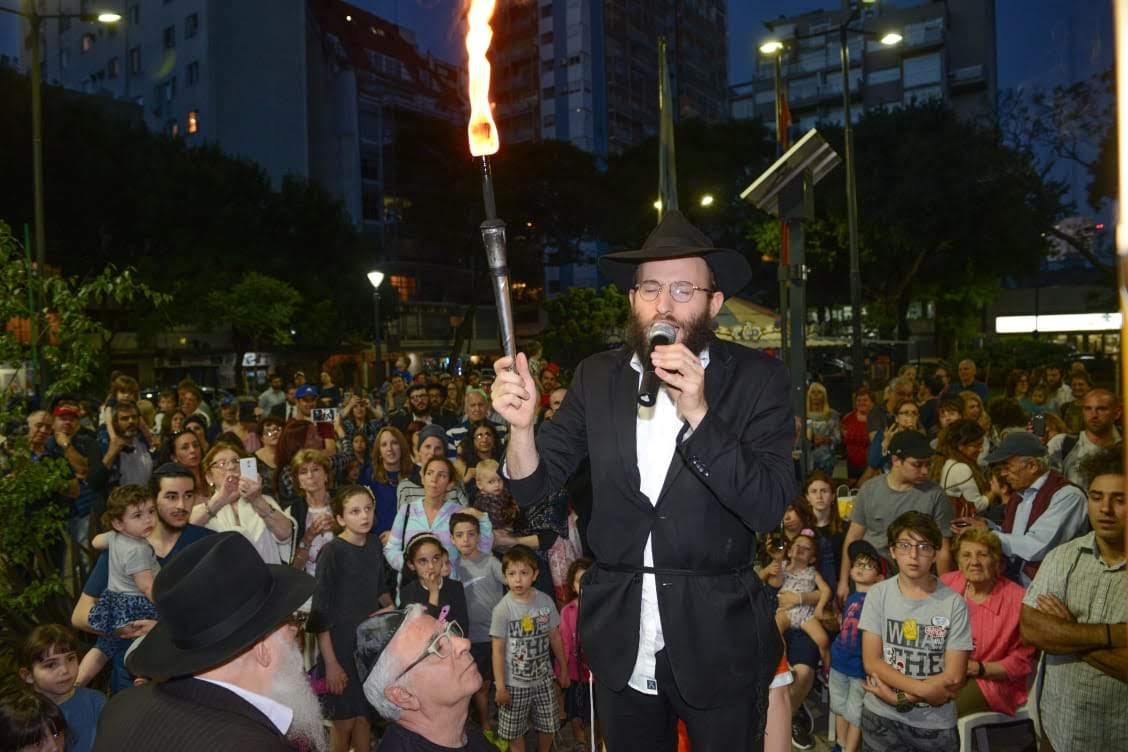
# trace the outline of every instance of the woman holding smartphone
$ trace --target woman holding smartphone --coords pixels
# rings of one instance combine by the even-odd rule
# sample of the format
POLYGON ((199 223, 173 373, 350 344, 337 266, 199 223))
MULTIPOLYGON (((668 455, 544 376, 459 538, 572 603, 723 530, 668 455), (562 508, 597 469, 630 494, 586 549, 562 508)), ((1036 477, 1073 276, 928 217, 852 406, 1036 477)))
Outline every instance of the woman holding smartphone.
POLYGON ((202 463, 212 494, 193 507, 189 521, 193 524, 206 527, 216 532, 238 531, 249 540, 267 564, 289 563, 293 550, 294 521, 272 498, 263 494, 261 483, 257 475, 251 477, 242 475, 239 460, 246 456, 237 446, 225 442, 217 442, 206 455, 202 463))

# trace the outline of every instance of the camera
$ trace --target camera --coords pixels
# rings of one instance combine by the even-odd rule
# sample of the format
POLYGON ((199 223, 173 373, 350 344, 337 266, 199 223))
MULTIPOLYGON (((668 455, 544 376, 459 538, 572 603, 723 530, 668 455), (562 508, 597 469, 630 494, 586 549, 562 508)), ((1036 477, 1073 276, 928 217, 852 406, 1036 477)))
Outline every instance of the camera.
POLYGON ((336 408, 314 408, 311 412, 311 418, 314 422, 321 423, 330 423, 334 421, 336 416, 336 408))

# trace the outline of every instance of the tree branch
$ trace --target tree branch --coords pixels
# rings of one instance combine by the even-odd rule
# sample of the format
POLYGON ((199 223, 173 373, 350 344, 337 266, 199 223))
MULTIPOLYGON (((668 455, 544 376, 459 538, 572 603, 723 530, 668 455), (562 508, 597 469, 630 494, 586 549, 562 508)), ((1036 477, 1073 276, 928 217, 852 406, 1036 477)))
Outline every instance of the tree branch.
POLYGON ((1106 263, 1102 261, 1092 252, 1087 243, 1083 242, 1074 236, 1064 232, 1056 227, 1051 226, 1048 231, 1051 235, 1062 240, 1075 250, 1092 265, 1097 269, 1103 272, 1111 274, 1115 271, 1114 266, 1110 263, 1106 263))

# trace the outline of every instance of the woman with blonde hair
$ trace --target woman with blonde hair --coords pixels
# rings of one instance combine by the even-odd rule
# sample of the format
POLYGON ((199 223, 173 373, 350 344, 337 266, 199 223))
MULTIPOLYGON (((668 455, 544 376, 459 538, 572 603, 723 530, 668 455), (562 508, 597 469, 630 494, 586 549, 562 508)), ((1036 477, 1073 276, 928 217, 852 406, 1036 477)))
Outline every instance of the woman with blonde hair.
POLYGON ((315 577, 318 553, 334 536, 333 516, 330 505, 331 490, 334 484, 333 468, 325 452, 318 449, 303 448, 296 452, 289 463, 290 472, 297 481, 300 494, 294 501, 289 511, 296 524, 295 537, 297 545, 290 563, 294 568, 302 570, 315 577))
POLYGON ((990 503, 989 480, 977 463, 985 436, 983 428, 973 420, 959 419, 942 430, 937 440, 937 453, 932 459, 928 477, 941 486, 954 506, 956 518, 970 517, 986 510, 990 503))
POLYGON ((976 712, 989 711, 1011 714, 1028 699, 1028 678, 1034 668, 1036 649, 1022 641, 1019 625, 1025 589, 1002 576, 1004 559, 1000 540, 993 531, 976 528, 970 528, 958 534, 952 545, 952 554, 958 568, 940 576, 941 583, 963 596, 966 602, 974 646, 967 664, 968 680, 956 698, 957 712, 961 717, 976 712))
POLYGON ((976 459, 977 463, 983 466, 986 455, 990 452, 994 445, 992 433, 993 426, 990 416, 982 399, 973 391, 968 390, 958 393, 959 398, 963 400, 964 406, 963 418, 977 422, 984 431, 984 443, 980 454, 976 459))
POLYGON ((815 382, 808 387, 806 398, 806 410, 807 414, 806 437, 811 449, 809 470, 819 470, 832 477, 837 459, 837 450, 842 442, 839 414, 829 406, 827 391, 822 384, 815 382))

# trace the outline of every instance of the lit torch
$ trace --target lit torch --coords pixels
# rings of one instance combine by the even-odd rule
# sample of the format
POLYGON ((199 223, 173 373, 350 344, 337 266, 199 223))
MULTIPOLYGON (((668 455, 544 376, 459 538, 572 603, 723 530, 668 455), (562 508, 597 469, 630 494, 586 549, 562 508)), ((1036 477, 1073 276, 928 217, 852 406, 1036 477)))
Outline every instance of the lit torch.
POLYGON ((486 218, 480 227, 492 279, 504 353, 513 362, 516 350, 507 261, 505 223, 498 218, 489 156, 498 152, 500 144, 489 98, 490 65, 486 55, 493 35, 489 23, 495 8, 496 0, 471 0, 467 14, 468 26, 466 41, 468 56, 469 94, 471 112, 468 128, 469 145, 472 156, 479 158, 482 178, 482 190, 486 218))

